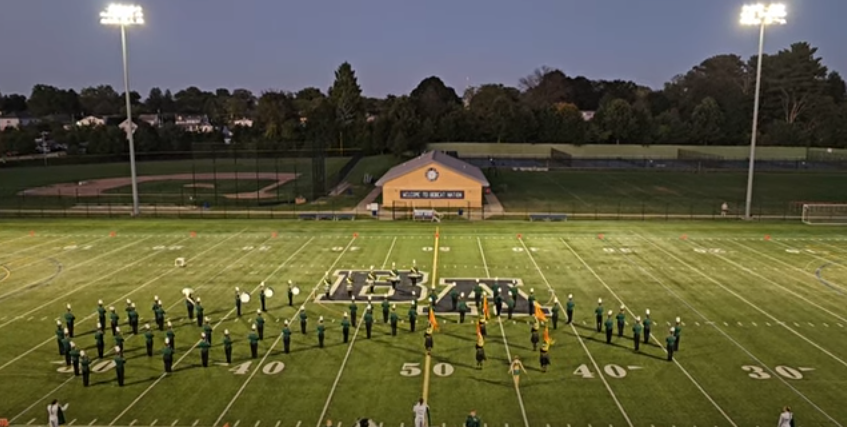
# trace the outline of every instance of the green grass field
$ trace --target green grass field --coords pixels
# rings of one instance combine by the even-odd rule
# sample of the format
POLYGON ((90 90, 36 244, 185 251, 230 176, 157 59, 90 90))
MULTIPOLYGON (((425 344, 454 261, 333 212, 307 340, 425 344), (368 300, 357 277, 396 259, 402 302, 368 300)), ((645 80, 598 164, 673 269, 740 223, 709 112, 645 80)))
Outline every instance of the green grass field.
MULTIPOLYGON (((501 170, 496 177, 488 174, 492 189, 508 211, 620 214, 679 215, 720 215, 720 205, 726 200, 733 215, 743 214, 746 193, 747 175, 742 172, 724 172, 706 173, 638 171, 570 171, 524 172, 501 170)), ((847 198, 847 190, 843 184, 845 173, 757 173, 754 180, 753 214, 757 215, 800 216, 803 203, 843 203, 847 198)))
MULTIPOLYGON (((411 405, 426 392, 434 425, 459 426, 470 409, 476 409, 487 426, 752 426, 773 424, 782 405, 791 405, 800 426, 841 426, 847 419, 843 390, 847 383, 847 252, 843 230, 783 224, 592 222, 555 225, 520 222, 429 224, 357 222, 343 224, 255 221, 55 221, 0 221, 0 382, 3 386, 0 415, 16 425, 46 425, 45 405, 54 398, 70 404, 65 416, 70 426, 163 426, 322 427, 327 417, 346 427, 359 417, 369 417, 383 426, 413 426, 411 405), (485 368, 475 369, 473 314, 461 325, 456 314, 440 312, 432 358, 424 357, 422 315, 413 334, 406 319, 410 294, 395 294, 401 319, 398 336, 392 336, 377 306, 372 339, 365 338, 365 328, 352 330, 349 346, 342 343, 339 322, 348 304, 346 296, 329 301, 321 297, 323 272, 354 273, 359 295, 362 276, 370 267, 408 269, 413 260, 437 290, 441 308, 449 284, 519 280, 522 297, 532 290, 545 308, 572 293, 576 304, 573 326, 561 322, 552 330, 551 369, 543 374, 529 340, 528 316, 489 321, 485 368), (94 361, 91 388, 66 370, 54 337, 55 321, 70 303, 77 318, 75 342, 96 357, 93 335, 97 299, 117 308, 125 335, 125 299, 137 302, 142 324, 150 321, 154 294, 161 298, 176 332, 175 373, 164 377, 160 354, 164 333, 156 331, 156 357, 146 357, 143 337, 127 335, 126 386, 119 388, 109 361, 94 361), (187 319, 181 289, 194 288, 215 328, 209 368, 200 367, 199 328, 187 319), (246 338, 258 306, 257 287, 263 280, 277 292, 268 302, 267 324, 257 359, 251 360, 246 338), (610 311, 624 305, 627 321, 625 336, 606 344, 604 334, 595 332, 593 312, 599 297, 610 311), (634 353, 629 332, 633 317, 648 309, 652 310, 654 340, 634 353), (295 320, 291 354, 282 354, 279 335, 283 320, 293 320, 301 303, 308 314, 308 334, 302 335, 295 320), (659 345, 677 315, 683 324, 681 347, 672 363, 659 345), (507 373, 509 356, 520 355, 528 369, 517 389, 507 373), (254 292, 242 318, 234 315, 234 287, 254 292), (221 339, 224 328, 235 338, 233 364, 225 366, 221 339), (327 319, 326 347, 318 349, 315 328, 319 315, 327 319), (289 308, 285 293, 288 279, 304 290, 289 308), (174 268, 175 257, 186 257, 187 268, 174 268)), ((346 295, 337 275, 332 296, 346 295)), ((390 289, 380 284, 378 296, 390 289)))

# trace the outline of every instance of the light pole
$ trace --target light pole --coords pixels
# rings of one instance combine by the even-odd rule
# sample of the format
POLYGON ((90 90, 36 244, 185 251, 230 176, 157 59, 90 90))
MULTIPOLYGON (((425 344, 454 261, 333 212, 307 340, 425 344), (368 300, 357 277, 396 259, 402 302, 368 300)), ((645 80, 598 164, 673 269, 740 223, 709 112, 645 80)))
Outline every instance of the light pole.
POLYGON ((143 9, 139 6, 134 5, 110 4, 108 8, 100 13, 100 23, 104 25, 116 25, 120 27, 121 32, 123 72, 127 120, 127 136, 129 147, 131 174, 132 195, 133 199, 132 216, 140 216, 139 201, 135 160, 135 154, 133 132, 133 125, 131 111, 131 102, 129 86, 129 79, 127 55, 127 46, 126 27, 134 25, 139 25, 144 24, 143 9))
POLYGON ((787 8, 781 4, 757 4, 743 6, 740 21, 742 25, 759 26, 759 39, 753 117, 749 161, 747 186, 744 218, 748 220, 752 219, 751 213, 756 144, 757 140, 759 107, 765 27, 774 24, 786 24, 787 8))

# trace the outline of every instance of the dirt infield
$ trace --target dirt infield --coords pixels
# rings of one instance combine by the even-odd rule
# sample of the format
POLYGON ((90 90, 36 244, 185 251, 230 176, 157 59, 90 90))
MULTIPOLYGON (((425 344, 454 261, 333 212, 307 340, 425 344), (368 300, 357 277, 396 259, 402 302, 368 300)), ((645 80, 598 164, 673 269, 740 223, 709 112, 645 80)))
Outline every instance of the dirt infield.
MULTIPOLYGON (((297 175, 289 173, 256 173, 245 172, 241 173, 211 173, 138 176, 137 180, 139 183, 174 180, 179 181, 246 180, 254 180, 258 179, 276 181, 275 183, 255 191, 227 194, 223 196, 230 199, 268 199, 278 197, 274 191, 277 187, 295 179, 297 175)), ((97 197, 103 195, 108 195, 106 191, 131 185, 131 177, 121 177, 119 178, 109 178, 81 181, 73 183, 61 183, 48 186, 33 188, 22 191, 18 195, 35 196, 76 197, 97 197)), ((196 183, 197 188, 204 188, 202 183, 196 183)))

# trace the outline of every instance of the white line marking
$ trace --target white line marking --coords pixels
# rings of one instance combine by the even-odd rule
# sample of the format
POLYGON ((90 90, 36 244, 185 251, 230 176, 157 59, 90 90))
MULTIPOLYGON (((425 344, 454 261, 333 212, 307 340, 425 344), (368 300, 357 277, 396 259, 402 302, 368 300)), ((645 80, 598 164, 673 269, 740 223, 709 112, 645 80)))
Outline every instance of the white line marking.
POLYGON ((35 419, 37 418, 35 418, 31 419, 29 422, 28 421, 26 425, 30 425, 37 420, 35 419))
MULTIPOLYGON (((519 387, 513 382, 514 387, 521 411, 525 427, 529 427, 529 423, 521 393, 519 387)), ((503 324, 502 317, 498 317, 498 322, 501 332, 508 361, 512 362, 512 358, 503 324)), ((483 247, 480 238, 477 236, 477 241, 485 271, 486 277, 490 279, 490 271, 488 267, 483 247)))
POLYGON ((199 423, 199 419, 197 419, 193 422, 192 427, 196 427, 199 423))
POLYGON ((96 423, 98 419, 95 418, 95 419, 91 421, 88 425, 88 426, 92 426, 96 423))
POLYGON ((177 424, 179 420, 177 419, 176 419, 172 422, 171 427, 177 426, 175 425, 177 424))
POLYGON ((255 424, 254 423, 254 427, 258 427, 260 425, 261 421, 262 420, 257 420, 255 424))
POLYGON ((759 326, 754 322, 752 322, 752 325, 755 327, 759 326))
POLYGON ((237 427, 240 423, 240 420, 237 420, 233 426, 233 427, 237 427))
POLYGON ((69 427, 73 425, 77 420, 78 419, 74 419, 68 423, 68 425, 69 427))
MULTIPOLYGON (((571 326, 572 330, 591 362, 610 395, 627 423, 630 427, 634 427, 634 426, 627 413, 619 401, 616 395, 610 386, 602 370, 596 362, 592 355, 585 344, 581 336, 572 323, 571 326)), ((549 290, 552 296, 555 296, 555 292, 553 288, 550 284, 542 270, 537 263, 523 240, 524 239, 518 239, 524 250, 549 290)))
POLYGON ((154 427, 158 421, 158 419, 154 419, 151 423, 149 427, 154 427))
MULTIPOLYGON (((278 420, 275 425, 275 427, 279 427, 281 423, 282 422, 278 420)), ((340 427, 340 422, 339 425, 340 427)))
MULTIPOLYGON (((620 303, 620 304, 625 306, 627 313, 628 311, 633 318, 635 315, 631 310, 629 305, 625 304, 623 301, 611 288, 596 272, 565 240, 560 238, 560 240, 569 250, 586 268, 620 303)), ((684 374, 687 377, 724 417, 732 426, 736 427, 738 426, 702 387, 675 358, 673 362, 684 374)), ((662 344, 655 335, 651 336, 656 343, 666 352, 662 344)))
MULTIPOLYGON (((251 373, 213 424, 212 427, 216 427, 231 408, 255 376, 282 338, 282 334, 278 334, 268 351, 264 355, 256 367, 251 373)), ((341 251, 327 270, 332 271, 341 259, 348 251, 352 244, 356 241, 356 237, 352 237, 345 248, 341 251)), ((304 300, 308 301, 314 296, 323 281, 319 280, 304 300)), ((295 313, 288 322, 293 322, 298 314, 299 313, 295 313)), ((301 248, 303 248, 313 240, 309 239, 301 248)), ((282 264, 273 274, 285 264, 282 264)), ((319 419, 323 419, 322 415, 319 419)), ((298 420, 298 427, 300 423, 298 420)))
MULTIPOLYGON (((296 427, 300 427, 301 425, 301 421, 298 421, 297 425, 296 423, 296 427)), ((340 424, 339 425, 340 427, 340 424)))
POLYGON ((131 427, 135 425, 135 422, 136 424, 138 420, 137 419, 133 419, 129 424, 129 427, 131 427))

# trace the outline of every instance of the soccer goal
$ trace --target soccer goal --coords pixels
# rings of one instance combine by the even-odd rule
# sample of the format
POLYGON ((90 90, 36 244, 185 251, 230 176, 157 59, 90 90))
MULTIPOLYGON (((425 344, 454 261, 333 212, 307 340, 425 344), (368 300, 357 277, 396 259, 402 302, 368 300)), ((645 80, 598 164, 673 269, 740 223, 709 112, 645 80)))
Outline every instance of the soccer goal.
POLYGON ((802 208, 802 222, 809 225, 847 225, 847 204, 804 204, 802 208))

